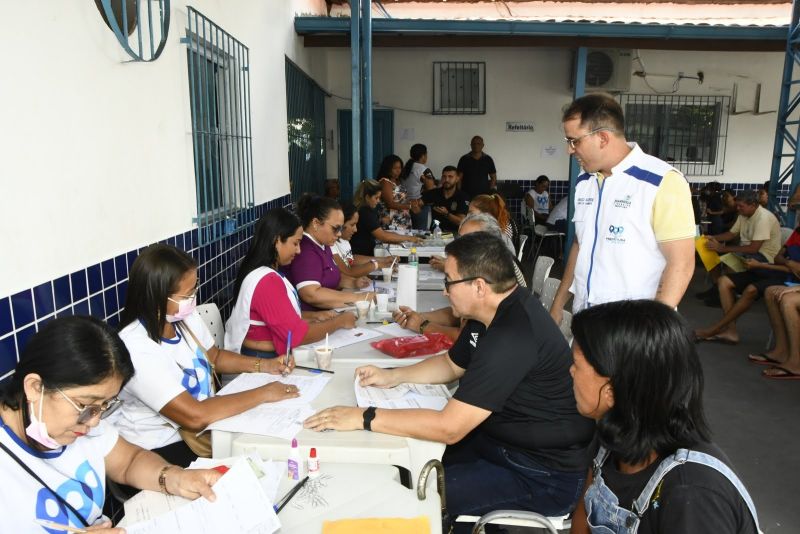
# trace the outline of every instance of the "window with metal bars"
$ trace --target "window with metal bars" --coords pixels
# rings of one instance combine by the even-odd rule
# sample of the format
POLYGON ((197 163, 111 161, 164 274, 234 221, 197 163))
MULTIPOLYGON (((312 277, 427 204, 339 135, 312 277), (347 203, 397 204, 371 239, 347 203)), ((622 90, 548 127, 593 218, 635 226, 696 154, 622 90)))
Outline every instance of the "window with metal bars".
POLYGON ((485 62, 433 62, 433 114, 485 114, 485 62))
POLYGON ((643 95, 625 94, 619 97, 625 116, 625 135, 628 140, 637 142, 644 152, 666 161, 687 175, 708 176, 723 174, 730 102, 730 97, 723 96, 643 95))
POLYGON ((183 41, 187 46, 188 79, 189 83, 197 199, 197 219, 201 242, 205 243, 218 240, 241 226, 255 223, 253 210, 245 209, 254 206, 249 77, 249 49, 193 8, 189 7, 187 35, 183 41))

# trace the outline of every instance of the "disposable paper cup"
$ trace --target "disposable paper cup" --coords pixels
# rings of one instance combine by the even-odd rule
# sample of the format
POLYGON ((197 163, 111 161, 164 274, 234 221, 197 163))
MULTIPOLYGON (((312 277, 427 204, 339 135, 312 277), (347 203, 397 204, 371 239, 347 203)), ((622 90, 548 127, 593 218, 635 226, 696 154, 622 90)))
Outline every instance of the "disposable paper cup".
POLYGON ((391 282, 393 268, 389 267, 386 267, 381 269, 384 283, 385 282, 391 282))
POLYGON ((367 316, 370 306, 370 302, 365 300, 361 300, 356 302, 357 313, 358 315, 358 319, 362 320, 366 320, 367 316))
POLYGON ((325 347, 319 347, 315 349, 317 365, 320 369, 330 370, 332 362, 332 348, 325 349, 325 347))
POLYGON ((384 293, 377 293, 376 296, 377 304, 377 308, 378 312, 384 313, 388 311, 389 295, 384 293))

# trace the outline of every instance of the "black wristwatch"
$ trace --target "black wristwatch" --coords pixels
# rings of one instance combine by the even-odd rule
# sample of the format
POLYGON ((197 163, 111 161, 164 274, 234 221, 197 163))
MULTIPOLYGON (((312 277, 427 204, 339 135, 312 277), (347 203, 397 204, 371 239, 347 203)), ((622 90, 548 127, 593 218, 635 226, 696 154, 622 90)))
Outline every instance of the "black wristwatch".
POLYGON ((420 324, 419 331, 420 334, 424 334, 424 329, 430 322, 431 321, 426 319, 420 324))
POLYGON ((363 430, 371 431, 371 422, 375 417, 376 411, 376 407, 368 407, 363 413, 363 430))

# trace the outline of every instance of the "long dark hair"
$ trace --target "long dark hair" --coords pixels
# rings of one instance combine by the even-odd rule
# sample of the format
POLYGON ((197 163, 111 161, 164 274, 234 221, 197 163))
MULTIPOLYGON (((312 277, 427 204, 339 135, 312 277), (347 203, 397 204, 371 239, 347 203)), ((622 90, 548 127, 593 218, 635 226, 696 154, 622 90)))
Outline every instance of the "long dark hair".
POLYGON ((297 216, 284 208, 275 208, 270 210, 257 222, 252 240, 248 251, 241 264, 234 288, 234 294, 237 299, 243 281, 255 268, 264 267, 276 268, 279 260, 276 246, 277 240, 284 244, 301 226, 301 222, 297 216))
POLYGON ((335 200, 330 198, 304 193, 297 202, 296 210, 304 229, 308 228, 313 220, 316 219, 322 222, 327 219, 331 211, 341 210, 341 205, 335 200))
MULTIPOLYGON (((120 377, 123 387, 134 374, 134 369, 128 350, 113 328, 95 317, 74 316, 55 319, 49 322, 33 335, 23 350, 13 375, 3 383, 0 393, 0 404, 15 410, 23 408, 28 402, 24 390, 24 378, 33 373, 40 375, 44 388, 50 390, 93 385, 113 376, 120 377)), ((26 427, 29 423, 27 410, 23 410, 23 422, 26 427)))
POLYGON ((162 244, 154 244, 143 250, 134 262, 129 273, 129 282, 125 306, 120 319, 120 329, 135 321, 140 320, 151 339, 159 343, 166 321, 166 309, 168 297, 177 291, 181 280, 187 273, 197 268, 196 262, 189 254, 173 246, 162 244))
POLYGON ((638 463, 646 459, 653 450, 665 457, 680 448, 689 448, 711 439, 702 404, 703 372, 689 328, 677 312, 665 305, 651 300, 613 302, 591 307, 575 315, 572 322, 574 338, 588 362, 600 376, 608 377, 613 391, 614 405, 597 423, 599 442, 625 462, 638 463))
POLYGON ((422 144, 414 144, 410 150, 410 159, 406 162, 400 175, 400 179, 406 179, 410 173, 414 163, 419 161, 423 156, 427 154, 427 147, 422 144))
POLYGON ((403 164, 402 159, 398 156, 394 154, 389 155, 385 156, 381 163, 377 176, 377 179, 386 178, 392 179, 390 177, 392 169, 395 163, 399 162, 402 166, 403 164))

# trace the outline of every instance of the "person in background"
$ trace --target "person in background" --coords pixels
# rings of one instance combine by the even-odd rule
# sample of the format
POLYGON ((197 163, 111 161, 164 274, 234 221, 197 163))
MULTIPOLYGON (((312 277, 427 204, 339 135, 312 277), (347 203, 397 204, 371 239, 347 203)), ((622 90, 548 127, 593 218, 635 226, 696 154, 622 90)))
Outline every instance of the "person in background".
POLYGON ((485 213, 494 217, 497 221, 504 235, 504 240, 512 253, 516 253, 515 243, 515 239, 518 239, 518 232, 515 233, 515 227, 502 197, 495 193, 490 195, 479 195, 473 198, 469 205, 468 213, 485 213))
MULTIPOLYGON (((770 366, 762 371, 762 376, 769 379, 780 380, 800 380, 800 285, 789 286, 781 285, 767 288, 765 295, 765 302, 775 340, 772 350, 748 355, 748 360, 756 364, 770 366)), ((800 262, 789 262, 790 268, 800 273, 800 262)))
POLYGON ((707 184, 701 197, 705 200, 706 206, 706 215, 710 222, 710 232, 712 235, 721 233, 727 230, 723 222, 724 209, 723 204, 721 183, 714 181, 707 184))
POLYGON ((327 179, 324 186, 325 196, 334 200, 339 198, 340 194, 340 185, 338 180, 334 179, 327 179))
POLYGON ((353 253, 363 256, 373 256, 377 240, 385 244, 393 244, 405 242, 418 243, 422 241, 420 237, 404 235, 385 230, 381 226, 378 204, 381 196, 381 185, 374 180, 366 179, 359 184, 354 197, 354 202, 358 215, 358 226, 350 241, 353 253))
MULTIPOLYGON (((301 310, 310 310, 331 309, 352 306, 356 297, 355 293, 340 291, 339 288, 362 288, 371 284, 367 277, 352 278, 343 277, 333 257, 332 247, 342 233, 344 226, 344 216, 340 204, 335 200, 304 194, 297 203, 297 212, 303 226, 303 237, 300 244, 300 252, 284 270, 288 279, 297 290, 301 298, 301 310)), ((359 298, 374 298, 371 293, 367 296, 359 295, 359 298)))
POLYGON ((433 219, 439 221, 441 231, 455 233, 468 210, 469 201, 466 196, 460 189, 460 178, 456 167, 449 165, 443 168, 440 187, 423 192, 423 199, 426 205, 432 205, 433 219))
POLYGON ((669 164, 645 153, 637 144, 626 142, 623 110, 613 96, 602 93, 591 93, 572 102, 562 114, 562 124, 569 153, 575 157, 584 171, 576 180, 574 199, 575 238, 571 246, 561 282, 550 311, 551 317, 560 325, 564 306, 571 292, 574 296, 572 308, 573 314, 588 306, 618 300, 653 298, 673 307, 679 304, 694 272, 696 227, 689 186, 684 176, 669 164))
POLYGON ((302 226, 297 216, 283 208, 275 208, 266 213, 257 223, 248 253, 242 261, 234 287, 236 302, 225 327, 225 350, 252 356, 271 358, 288 352, 288 336, 291 331, 293 347, 317 341, 341 328, 349 329, 355 327, 355 316, 350 313, 338 314, 332 311, 301 311, 299 295, 279 269, 290 264, 299 251, 303 233, 302 226))
POLYGON ((97 534, 123 534, 123 529, 111 528, 111 521, 102 515, 105 501, 106 478, 118 483, 193 499, 201 496, 213 501, 215 496, 211 487, 222 475, 214 470, 185 470, 168 462, 158 455, 132 444, 122 437, 105 418, 122 404, 118 396, 121 388, 135 373, 128 351, 114 330, 96 318, 75 316, 55 319, 40 327, 23 349, 13 374, 0 386, 0 472, 4 481, 0 488, 0 513, 4 532, 19 534, 51 532, 62 532, 66 529, 42 526, 39 522, 46 521, 97 534))
POLYGON ((477 135, 470 140, 470 152, 462 156, 459 160, 457 168, 462 177, 462 190, 466 195, 469 200, 478 195, 491 193, 496 190, 497 184, 497 178, 495 164, 492 158, 483 152, 484 144, 484 139, 477 135))
POLYGON ((381 186, 382 217, 389 217, 389 223, 385 225, 387 230, 395 230, 406 231, 412 229, 412 222, 410 212, 412 208, 418 212, 420 208, 418 204, 412 205, 409 201, 405 187, 400 181, 400 175, 403 169, 403 161, 396 155, 392 154, 385 157, 382 162, 378 172, 378 181, 381 186))
POLYGON ((736 207, 736 196, 733 190, 729 189, 724 189, 721 194, 723 210, 722 217, 722 223, 723 232, 729 230, 737 220, 738 216, 738 211, 736 207))
POLYGON ((758 188, 757 195, 757 199, 760 206, 768 209, 769 197, 769 188, 770 182, 766 181, 762 186, 758 188))
POLYGON ((585 309, 573 317, 573 363, 570 369, 578 412, 596 421, 599 450, 588 474, 585 492, 572 518, 572 533, 644 532, 657 534, 702 533, 758 534, 758 520, 753 502, 726 455, 711 440, 703 408, 703 371, 689 330, 677 312, 662 303, 650 300, 608 302, 585 309))
POLYGON ((439 442, 448 444, 443 458, 447 509, 452 517, 464 514, 478 516, 497 509, 523 509, 547 515, 561 515, 571 512, 582 489, 590 459, 593 423, 577 413, 569 370, 571 359, 567 341, 529 290, 517 286, 513 266, 513 255, 498 238, 482 231, 457 238, 446 246, 445 290, 456 315, 468 319, 459 337, 447 354, 434 355, 417 364, 387 369, 369 366, 356 369, 359 385, 390 388, 402 383, 446 384, 458 380, 460 385, 443 410, 330 407, 305 420, 304 427, 314 430, 366 430, 439 442))
POLYGON ((549 193, 550 179, 545 175, 540 175, 534 182, 533 188, 526 193, 524 200, 526 207, 527 218, 530 223, 540 224, 544 224, 547 220, 552 205, 549 193))
POLYGON ((294 364, 291 358, 287 366, 282 358, 269 360, 241 355, 216 347, 212 335, 195 309, 199 284, 196 263, 187 253, 169 245, 155 244, 144 249, 135 260, 130 270, 127 297, 120 319, 120 336, 130 353, 136 373, 119 395, 126 402, 114 416, 113 423, 127 440, 145 449, 153 450, 175 464, 186 466, 198 456, 182 438, 179 428, 192 436, 214 422, 240 413, 265 402, 273 402, 298 396, 297 387, 276 382, 244 392, 218 397, 214 395, 214 373, 268 372, 275 375, 291 371, 294 364))
POLYGON ((355 255, 352 250, 350 241, 356 231, 360 216, 354 204, 346 203, 342 205, 345 222, 341 235, 332 248, 335 262, 343 275, 355 278, 368 275, 371 271, 390 266, 395 262, 395 257, 391 256, 378 257, 370 255, 355 255))
POLYGON ((550 212, 545 224, 549 229, 564 233, 567 233, 567 222, 569 203, 569 196, 564 196, 550 212))
POLYGON ((430 222, 430 209, 422 204, 422 191, 435 188, 435 179, 430 169, 426 166, 428 158, 428 151, 426 146, 422 144, 414 144, 410 150, 410 158, 403 167, 400 175, 400 179, 407 192, 407 197, 410 203, 413 228, 419 230, 428 230, 430 222))

